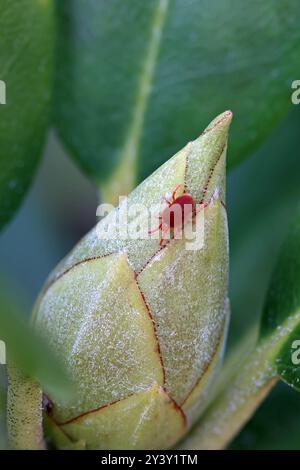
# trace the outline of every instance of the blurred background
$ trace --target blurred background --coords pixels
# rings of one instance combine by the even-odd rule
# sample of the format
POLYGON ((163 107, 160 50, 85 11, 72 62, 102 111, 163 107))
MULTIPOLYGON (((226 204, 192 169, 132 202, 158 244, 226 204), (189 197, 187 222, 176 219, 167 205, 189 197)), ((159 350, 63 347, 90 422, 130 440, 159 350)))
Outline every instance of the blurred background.
MULTIPOLYGON (((300 149, 299 144, 300 106, 293 105, 290 99, 292 81, 300 78, 299 50, 294 49, 299 42, 294 26, 297 22, 297 2, 277 2, 267 1, 264 6, 249 1, 246 9, 253 10, 243 29, 243 18, 232 26, 230 20, 236 21, 236 15, 241 13, 239 3, 220 1, 213 7, 204 2, 202 6, 208 37, 203 49, 204 58, 192 49, 191 56, 192 67, 186 67, 191 78, 195 69, 206 70, 201 76, 196 104, 182 103, 186 92, 192 102, 192 90, 188 89, 186 75, 182 81, 184 85, 180 89, 180 65, 171 72, 177 74, 176 91, 171 96, 174 104, 168 108, 168 99, 162 99, 162 105, 165 109, 162 121, 167 127, 173 118, 176 123, 184 120, 185 124, 181 134, 180 125, 173 124, 183 143, 200 133, 213 115, 229 108, 233 108, 234 118, 228 151, 232 156, 227 182, 227 197, 230 235, 230 293, 232 312, 227 355, 243 336, 257 328, 269 280, 281 244, 288 229, 288 225, 300 202, 300 149), (218 22, 213 20, 224 15, 223 24, 240 45, 240 49, 218 49, 223 37, 214 39, 218 22), (251 92, 267 79, 266 70, 284 91, 280 94, 261 86, 257 96, 251 92), (245 149, 242 144, 245 135, 249 137, 250 127, 260 132, 260 138, 245 149), (257 105, 259 109, 253 114, 249 127, 239 134, 243 113, 249 113, 257 105), (256 31, 262 42, 257 44, 242 44, 251 37, 256 42, 256 31), (293 68, 287 70, 286 61, 295 55, 299 58, 293 62, 293 68), (261 110, 260 100, 268 102, 268 111, 261 110), (231 84, 232 73, 240 78, 240 83, 231 84), (199 119, 194 108, 197 104, 203 111, 199 119), (174 118, 177 97, 179 101, 178 115, 174 118), (266 18, 255 25, 256 18, 266 18), (264 27, 268 33, 263 37, 264 27), (182 116, 180 106, 184 108, 182 116)), ((57 119, 60 137, 52 124, 48 131, 41 161, 29 191, 15 216, 0 234, 0 289, 2 297, 17 300, 22 314, 28 318, 36 298, 49 273, 83 235, 95 224, 101 184, 88 178, 89 172, 78 156, 83 173, 73 159, 80 150, 70 140, 62 122, 65 118, 63 109, 57 119)), ((286 385, 279 383, 244 429, 230 446, 234 449, 300 449, 300 396, 286 385)), ((165 155, 171 156, 170 150, 179 150, 178 142, 171 133, 156 128, 161 116, 157 110, 152 127, 163 143, 165 155)), ((164 47, 172 47, 172 63, 176 63, 176 46, 180 51, 191 46, 179 33, 177 37, 171 26, 164 47)), ((101 109, 101 99, 95 104, 98 83, 94 83, 90 121, 98 110, 102 120, 107 116, 114 122, 114 110, 106 104, 101 109)), ((99 26, 88 23, 79 30, 80 43, 87 49, 90 36, 99 44, 94 29, 99 26)), ((175 29, 181 15, 189 7, 197 13, 200 2, 174 2, 175 29)), ((113 57, 107 71, 98 65, 102 80, 109 81, 109 72, 115 68, 120 80, 129 72, 118 69, 113 57)), ((59 33, 64 39, 64 46, 76 52, 77 39, 60 25, 59 33)), ((62 16, 75 17, 79 10, 78 2, 67 1, 62 16)), ((53 102, 54 108, 62 97, 64 74, 56 80, 56 98, 53 102)), ((89 1, 88 14, 99 13, 96 2, 89 1)), ((89 68, 98 58, 92 53, 85 58, 89 68)), ((112 24, 103 34, 106 38, 114 34, 116 26, 112 24)), ((84 129, 81 138, 89 151, 87 140, 89 130, 84 129)), ((160 163, 159 158, 146 165, 148 172, 160 163)), ((68 96, 66 102, 70 107, 73 99, 76 113, 76 91, 73 96, 68 96)), ((135 8, 135 20, 148 17, 135 8)), ((112 49, 111 54, 119 54, 122 43, 112 49)), ((89 101, 86 101, 84 117, 89 116, 89 101)), ((82 65, 79 61, 73 60, 73 70, 82 65)), ((118 2, 112 2, 115 15, 118 8, 118 2)), ((101 132, 99 137, 99 156, 101 156, 101 132)), ((97 154, 91 146, 92 158, 97 158, 97 154)), ((186 18, 182 27, 187 28, 189 22, 186 18)), ((191 31, 189 36, 197 35, 197 29, 191 31)), ((164 96, 164 86, 157 89, 164 96)), ((133 36, 137 42, 139 28, 133 36)), ((106 93, 115 93, 112 86, 106 93)), ((166 83, 169 75, 164 70, 166 83)), ((147 151, 142 157, 147 161, 147 151)), ((79 120, 75 127, 80 130, 79 120)), ((93 121, 91 128, 97 127, 93 121)), ((137 181, 146 175, 141 174, 137 181)))

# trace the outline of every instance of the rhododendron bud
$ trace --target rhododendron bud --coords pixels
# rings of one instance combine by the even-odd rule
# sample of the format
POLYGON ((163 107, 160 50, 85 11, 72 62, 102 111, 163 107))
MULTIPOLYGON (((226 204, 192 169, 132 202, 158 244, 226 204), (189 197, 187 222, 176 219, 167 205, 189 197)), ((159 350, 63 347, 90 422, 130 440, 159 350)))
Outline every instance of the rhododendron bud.
MULTIPOLYGON (((231 112, 225 112, 214 120, 198 139, 189 143, 141 184, 95 227, 60 264, 48 280, 39 298, 34 315, 34 325, 45 337, 58 356, 63 360, 76 388, 76 394, 64 403, 47 396, 48 404, 44 413, 47 424, 47 431, 54 447, 61 448, 76 446, 89 449, 154 449, 171 447, 183 436, 204 408, 222 356, 228 321, 227 283, 228 279, 228 238, 225 202, 225 171, 228 128, 232 117, 231 112), (117 222, 123 203, 129 208, 138 203, 152 213, 154 207, 159 207, 164 196, 170 205, 185 193, 195 205, 191 214, 193 227, 202 232, 203 243, 191 249, 183 230, 181 238, 174 237, 175 225, 170 223, 170 238, 161 242, 161 234, 141 238, 121 237, 100 237, 99 233, 108 232, 117 222), (204 223, 197 228, 200 218, 204 223)), ((148 234, 148 221, 146 215, 139 217, 139 223, 148 234)), ((131 227, 137 222, 133 216, 128 218, 126 228, 131 227)))

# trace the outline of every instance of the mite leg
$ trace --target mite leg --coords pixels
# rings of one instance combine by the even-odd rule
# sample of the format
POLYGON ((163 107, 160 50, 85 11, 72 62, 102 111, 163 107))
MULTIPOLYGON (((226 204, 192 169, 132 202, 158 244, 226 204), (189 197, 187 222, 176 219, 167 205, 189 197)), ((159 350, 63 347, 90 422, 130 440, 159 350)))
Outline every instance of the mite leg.
POLYGON ((170 202, 164 195, 163 199, 168 205, 170 207, 172 203, 171 204, 171 200, 170 202))
POLYGON ((174 202, 176 198, 176 194, 179 189, 182 185, 183 184, 178 184, 175 188, 172 194, 172 202, 174 202))

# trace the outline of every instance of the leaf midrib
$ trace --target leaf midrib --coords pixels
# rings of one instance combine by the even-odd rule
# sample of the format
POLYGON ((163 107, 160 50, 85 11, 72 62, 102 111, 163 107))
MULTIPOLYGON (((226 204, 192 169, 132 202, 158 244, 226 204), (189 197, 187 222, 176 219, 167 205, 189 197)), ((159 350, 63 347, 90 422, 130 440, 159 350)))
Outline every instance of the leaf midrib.
POLYGON ((136 183, 137 165, 140 143, 148 104, 151 93, 162 37, 163 30, 165 24, 170 0, 158 0, 157 5, 154 11, 149 43, 141 69, 142 70, 137 88, 135 103, 132 115, 124 141, 120 153, 120 158, 119 163, 111 177, 108 186, 112 182, 116 193, 124 195, 128 194, 134 187, 136 183))

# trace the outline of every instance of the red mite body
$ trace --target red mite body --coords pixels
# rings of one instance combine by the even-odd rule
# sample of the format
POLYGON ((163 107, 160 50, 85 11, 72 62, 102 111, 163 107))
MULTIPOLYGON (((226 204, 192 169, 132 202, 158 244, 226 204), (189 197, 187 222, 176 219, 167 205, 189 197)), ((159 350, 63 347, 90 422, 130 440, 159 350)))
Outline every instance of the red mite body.
MULTIPOLYGON (((172 200, 170 201, 164 198, 165 202, 169 205, 165 208, 160 216, 160 222, 159 226, 155 229, 148 233, 153 233, 159 230, 162 230, 162 235, 171 228, 175 232, 177 230, 181 230, 186 220, 190 219, 193 215, 195 211, 195 203, 193 198, 189 193, 184 193, 176 198, 176 193, 180 186, 180 185, 175 188, 172 194, 172 200)), ((161 247, 163 243, 163 236, 160 241, 161 247)))
POLYGON ((184 223, 185 218, 189 217, 192 213, 194 209, 194 201, 191 195, 185 193, 180 196, 172 201, 169 206, 164 209, 161 215, 161 221, 163 225, 165 224, 171 228, 175 228, 182 227, 184 223), (181 218, 175 216, 177 208, 181 218))

